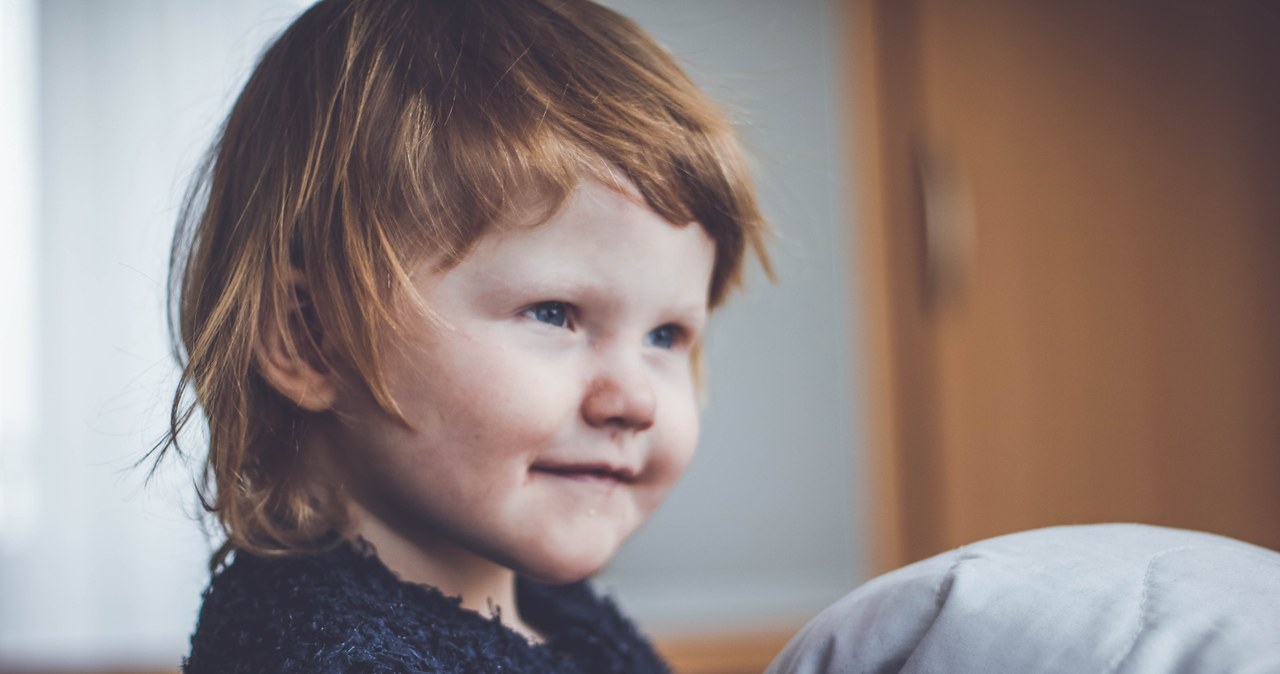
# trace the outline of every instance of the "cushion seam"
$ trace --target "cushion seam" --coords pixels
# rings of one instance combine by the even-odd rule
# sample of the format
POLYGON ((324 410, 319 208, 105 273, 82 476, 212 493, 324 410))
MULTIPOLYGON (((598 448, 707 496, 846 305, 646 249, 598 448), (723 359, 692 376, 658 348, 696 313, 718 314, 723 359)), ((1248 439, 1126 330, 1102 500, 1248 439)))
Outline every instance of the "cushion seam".
POLYGON ((1108 674, 1115 674, 1119 669, 1129 658, 1136 648, 1139 639, 1145 628, 1151 592, 1151 581, 1156 562, 1161 558, 1174 553, 1198 549, 1194 546, 1186 546, 1163 551, 1154 555, 1149 558, 1144 572, 1142 584, 1142 592, 1139 603, 1139 615, 1133 632, 1126 645, 1111 662, 1107 670, 1108 674))

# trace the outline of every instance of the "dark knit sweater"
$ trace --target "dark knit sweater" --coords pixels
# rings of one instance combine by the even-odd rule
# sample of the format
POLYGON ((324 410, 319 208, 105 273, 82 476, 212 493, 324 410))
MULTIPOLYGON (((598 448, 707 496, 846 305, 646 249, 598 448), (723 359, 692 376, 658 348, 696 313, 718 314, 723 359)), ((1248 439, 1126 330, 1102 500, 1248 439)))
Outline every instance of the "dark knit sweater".
POLYGON ((585 583, 554 587, 521 580, 516 589, 522 618, 549 639, 534 645, 499 621, 462 608, 459 599, 446 597, 435 588, 401 581, 374 554, 343 546, 317 555, 269 559, 241 554, 215 576, 205 596, 190 654, 182 669, 187 674, 320 673, 324 674, 546 672, 592 674, 669 672, 654 650, 609 600, 598 598, 585 583))

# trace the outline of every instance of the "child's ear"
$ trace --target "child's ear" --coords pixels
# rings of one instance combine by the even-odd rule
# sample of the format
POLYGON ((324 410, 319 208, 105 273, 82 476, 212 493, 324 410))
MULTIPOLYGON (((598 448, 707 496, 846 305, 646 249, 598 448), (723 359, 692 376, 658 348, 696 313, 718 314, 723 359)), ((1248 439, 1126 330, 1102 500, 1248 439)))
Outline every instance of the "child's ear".
POLYGON ((321 412, 331 409, 337 401, 339 386, 337 375, 321 354, 325 344, 325 337, 318 320, 308 284, 301 272, 294 270, 290 272, 290 285, 285 306, 270 309, 268 319, 262 327, 259 340, 255 347, 255 361, 260 374, 272 388, 303 410, 311 412, 321 412))

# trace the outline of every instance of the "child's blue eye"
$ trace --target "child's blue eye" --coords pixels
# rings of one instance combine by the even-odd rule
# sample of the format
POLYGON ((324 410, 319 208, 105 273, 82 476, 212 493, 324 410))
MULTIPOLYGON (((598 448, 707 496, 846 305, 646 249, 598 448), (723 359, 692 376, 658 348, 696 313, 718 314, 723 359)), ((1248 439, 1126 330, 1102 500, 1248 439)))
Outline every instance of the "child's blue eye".
POLYGON ((649 345, 664 349, 672 349, 679 343, 682 336, 682 328, 672 324, 667 324, 654 329, 649 333, 646 340, 649 345))
POLYGON ((569 307, 566 303, 557 301, 540 302, 524 312, 524 314, 537 321, 559 327, 567 327, 569 322, 569 307))

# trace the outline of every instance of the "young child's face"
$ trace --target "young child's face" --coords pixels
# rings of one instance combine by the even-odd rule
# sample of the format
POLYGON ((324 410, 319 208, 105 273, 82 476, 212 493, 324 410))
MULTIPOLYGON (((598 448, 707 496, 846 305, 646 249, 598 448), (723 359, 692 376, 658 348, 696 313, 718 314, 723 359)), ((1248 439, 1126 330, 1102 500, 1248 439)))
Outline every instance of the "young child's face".
POLYGON ((439 321, 418 315, 406 344, 392 350, 385 365, 389 388, 413 429, 407 429, 362 400, 340 405, 341 441, 364 473, 355 478, 355 498, 380 526, 390 527, 427 555, 461 560, 475 555, 535 578, 553 582, 574 581, 599 569, 660 502, 692 458, 699 428, 690 351, 702 334, 716 246, 699 225, 673 226, 642 205, 639 199, 586 180, 545 224, 494 229, 453 269, 436 273, 428 262, 420 266, 414 284, 439 321))

